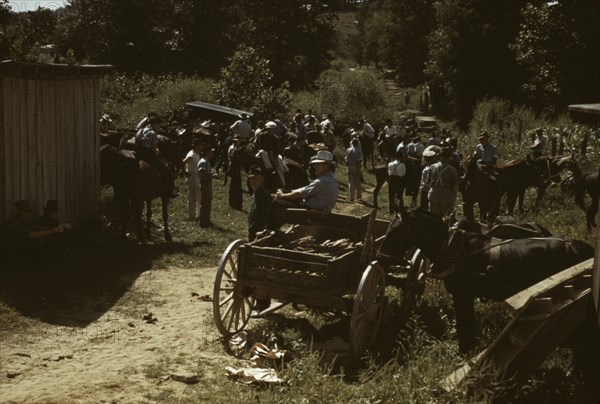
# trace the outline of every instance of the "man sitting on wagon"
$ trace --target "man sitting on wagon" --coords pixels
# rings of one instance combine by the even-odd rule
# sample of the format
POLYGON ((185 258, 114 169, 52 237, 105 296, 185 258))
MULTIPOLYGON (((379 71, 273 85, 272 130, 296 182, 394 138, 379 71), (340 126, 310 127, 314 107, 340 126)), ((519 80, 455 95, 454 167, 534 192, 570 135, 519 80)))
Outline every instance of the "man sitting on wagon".
MULTIPOLYGON (((319 150, 317 154, 311 158, 310 164, 314 169, 317 178, 307 185, 301 188, 292 191, 288 193, 277 192, 272 203, 269 218, 267 225, 267 230, 276 230, 279 226, 277 222, 276 214, 275 210, 285 208, 302 208, 327 212, 331 212, 336 203, 338 192, 338 184, 334 176, 335 166, 332 153, 326 150, 319 150)), ((258 237, 264 236, 264 232, 262 232, 258 237)))

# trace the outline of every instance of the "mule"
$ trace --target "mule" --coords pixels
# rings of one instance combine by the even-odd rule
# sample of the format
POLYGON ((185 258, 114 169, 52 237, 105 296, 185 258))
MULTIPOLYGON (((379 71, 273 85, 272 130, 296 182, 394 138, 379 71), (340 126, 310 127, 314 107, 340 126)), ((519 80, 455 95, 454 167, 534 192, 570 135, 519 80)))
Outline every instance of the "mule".
POLYGON ((471 348, 475 340, 477 325, 474 313, 474 298, 480 297, 501 301, 550 276, 592 257, 594 253, 593 247, 583 241, 554 238, 529 238, 501 240, 479 233, 470 233, 460 229, 449 229, 439 216, 420 209, 411 212, 401 213, 390 223, 381 250, 383 254, 400 258, 412 247, 418 247, 432 264, 432 273, 443 280, 447 291, 452 295, 457 324, 457 330, 460 351, 465 352, 471 348))
POLYGON ((125 241, 130 215, 130 207, 133 214, 138 242, 143 242, 145 237, 150 238, 151 215, 151 201, 156 198, 161 198, 165 241, 171 242, 172 238, 168 224, 168 213, 169 193, 158 171, 149 164, 140 160, 136 160, 133 152, 126 150, 119 150, 111 146, 106 145, 101 148, 100 154, 101 160, 101 184, 113 185, 115 201, 118 207, 121 224, 121 236, 125 241), (145 201, 147 209, 146 222, 146 230, 144 234, 142 223, 142 212, 145 201))
MULTIPOLYGON (((256 156, 258 151, 255 144, 251 142, 247 142, 240 145, 234 152, 232 158, 236 160, 229 163, 242 168, 247 174, 252 165, 257 165, 264 169, 264 164, 261 158, 256 156)), ((304 168, 298 162, 284 157, 283 164, 289 169, 283 173, 286 184, 286 188, 291 189, 296 189, 304 186, 308 184, 308 176, 304 168)), ((277 175, 268 172, 265 176, 265 188, 274 193, 280 185, 277 175)))
POLYGON ((497 195, 500 188, 500 183, 493 184, 489 179, 487 174, 478 166, 476 156, 472 155, 465 160, 464 165, 464 170, 465 174, 459 179, 459 189, 462 194, 464 215, 470 220, 474 220, 474 205, 477 204, 479 208, 479 221, 490 223, 499 212, 498 204, 499 198, 497 195))

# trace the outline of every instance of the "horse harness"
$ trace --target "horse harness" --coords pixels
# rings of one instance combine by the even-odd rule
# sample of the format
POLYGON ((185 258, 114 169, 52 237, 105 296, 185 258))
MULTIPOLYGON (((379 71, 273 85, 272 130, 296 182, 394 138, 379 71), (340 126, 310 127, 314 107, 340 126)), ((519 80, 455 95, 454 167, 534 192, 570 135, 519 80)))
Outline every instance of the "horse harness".
MULTIPOLYGON (((517 239, 500 239, 495 237, 491 237, 490 243, 486 246, 461 256, 447 257, 451 264, 441 272, 434 276, 443 280, 455 272, 456 268, 456 262, 463 259, 468 258, 477 254, 482 253, 487 256, 487 260, 489 263, 499 260, 501 251, 501 246, 515 241, 517 239)), ((442 254, 446 246, 452 244, 457 243, 460 245, 459 252, 464 244, 467 232, 460 229, 451 229, 446 243, 441 248, 438 257, 442 254), (456 241, 453 241, 456 237, 460 238, 456 241)), ((528 240, 542 240, 546 241, 551 240, 557 240, 565 243, 565 248, 567 252, 573 248, 571 241, 552 237, 533 237, 528 240)), ((494 268, 489 264, 487 270, 489 271, 494 268)))

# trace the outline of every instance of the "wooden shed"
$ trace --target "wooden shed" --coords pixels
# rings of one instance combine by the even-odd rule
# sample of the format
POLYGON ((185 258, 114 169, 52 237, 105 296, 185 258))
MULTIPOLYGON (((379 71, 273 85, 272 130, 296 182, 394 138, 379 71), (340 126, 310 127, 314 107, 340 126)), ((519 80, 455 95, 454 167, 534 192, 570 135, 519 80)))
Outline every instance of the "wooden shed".
POLYGON ((28 199, 35 214, 41 214, 46 200, 56 199, 61 210, 60 218, 75 224, 95 213, 99 209, 100 190, 99 132, 101 76, 111 70, 112 66, 80 66, 0 61, 0 141, 1 179, 0 218, 2 224, 14 215, 14 202, 21 199, 28 199))

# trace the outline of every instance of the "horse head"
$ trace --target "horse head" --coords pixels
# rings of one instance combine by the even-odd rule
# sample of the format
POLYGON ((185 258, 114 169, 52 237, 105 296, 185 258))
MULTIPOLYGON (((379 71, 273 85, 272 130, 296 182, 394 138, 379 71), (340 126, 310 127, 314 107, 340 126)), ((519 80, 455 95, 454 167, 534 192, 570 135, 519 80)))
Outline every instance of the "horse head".
POLYGON ((399 213, 391 222, 386 232, 386 236, 380 250, 381 254, 398 258, 403 258, 411 248, 416 247, 422 250, 426 256, 432 260, 436 259, 442 245, 448 234, 448 227, 443 221, 441 217, 420 208, 418 208, 412 211, 399 213))

